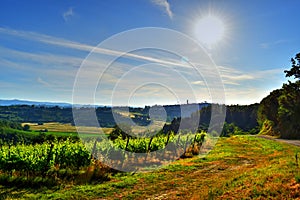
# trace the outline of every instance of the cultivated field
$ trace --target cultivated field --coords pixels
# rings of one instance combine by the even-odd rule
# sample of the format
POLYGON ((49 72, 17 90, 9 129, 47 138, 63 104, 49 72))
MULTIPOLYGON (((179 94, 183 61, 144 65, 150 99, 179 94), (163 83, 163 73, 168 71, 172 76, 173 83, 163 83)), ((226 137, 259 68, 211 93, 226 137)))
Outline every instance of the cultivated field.
POLYGON ((300 172, 295 156, 300 150, 300 148, 291 145, 250 136, 234 136, 227 138, 220 138, 214 149, 205 157, 195 157, 188 159, 183 159, 176 161, 170 165, 152 172, 144 173, 121 173, 110 176, 110 180, 106 182, 98 184, 75 185, 71 184, 58 186, 51 188, 29 189, 23 188, 8 188, 1 186, 0 194, 4 197, 11 199, 21 198, 24 199, 131 199, 295 199, 300 197, 300 172))

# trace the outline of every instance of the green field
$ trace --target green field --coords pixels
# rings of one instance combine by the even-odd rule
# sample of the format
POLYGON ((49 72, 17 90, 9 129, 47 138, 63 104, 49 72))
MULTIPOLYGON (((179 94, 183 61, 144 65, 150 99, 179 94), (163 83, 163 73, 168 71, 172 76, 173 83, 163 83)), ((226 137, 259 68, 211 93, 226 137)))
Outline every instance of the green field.
MULTIPOLYGON (((38 123, 22 123, 22 127, 23 126, 26 124, 28 124, 33 132, 37 133, 41 131, 47 130, 48 131, 44 133, 47 134, 52 134, 60 136, 74 136, 78 135, 77 132, 76 126, 74 126, 70 124, 66 124, 55 122, 51 122, 49 123, 43 123, 42 125, 38 125, 38 123)), ((88 127, 78 126, 77 128, 81 130, 79 131, 86 133, 88 137, 89 136, 97 136, 97 134, 101 134, 102 133, 106 134, 110 134, 112 130, 112 128, 104 128, 92 127, 88 127)))
MULTIPOLYGON (((91 127, 77 126, 77 127, 70 124, 66 124, 55 122, 50 122, 48 123, 43 123, 42 125, 38 125, 38 123, 22 123, 22 127, 26 124, 28 124, 33 132, 34 133, 38 133, 41 131, 47 130, 48 131, 44 133, 47 134, 54 134, 60 136, 74 136, 78 135, 77 133, 77 129, 81 130, 79 131, 86 134, 86 136, 97 136, 97 134, 102 134, 100 133, 109 134, 112 132, 113 128, 101 127, 102 128, 96 127, 91 127)), ((159 130, 163 126, 164 122, 158 121, 154 121, 153 123, 148 126, 133 126, 132 128, 132 132, 136 134, 143 133, 147 131, 148 130, 159 130)))
POLYGON ((300 172, 295 157, 295 153, 300 152, 300 148, 293 146, 252 136, 235 136, 227 138, 220 138, 214 149, 205 157, 195 157, 188 159, 182 159, 174 162, 170 165, 152 172, 131 174, 132 173, 122 173, 111 175, 109 181, 99 184, 88 184, 84 185, 68 184, 47 188, 43 187, 39 189, 21 188, 17 188, 1 186, 1 197, 9 199, 116 199, 292 199, 299 198, 300 184, 300 172))

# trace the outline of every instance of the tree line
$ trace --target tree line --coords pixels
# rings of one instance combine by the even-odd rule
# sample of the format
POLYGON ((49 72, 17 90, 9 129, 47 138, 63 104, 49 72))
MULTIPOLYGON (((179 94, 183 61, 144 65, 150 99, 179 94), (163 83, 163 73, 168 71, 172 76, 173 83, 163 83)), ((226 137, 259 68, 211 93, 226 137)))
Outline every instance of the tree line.
MULTIPOLYGON (((236 134, 249 133, 253 134, 258 133, 257 112, 259 104, 254 104, 250 105, 234 105, 226 106, 226 114, 225 121, 222 132, 221 131, 221 136, 227 136, 230 134, 236 134)), ((212 105, 206 106, 196 113, 192 113, 191 117, 183 118, 174 118, 170 124, 166 124, 163 128, 163 132, 166 133, 169 131, 172 131, 176 133, 180 130, 195 131, 201 132, 202 131, 208 131, 208 128, 211 121, 211 115, 212 105), (190 127, 197 128, 197 130, 190 130, 190 127), (194 123, 199 123, 196 127, 194 123)))
POLYGON ((282 138, 291 139, 300 139, 300 122, 299 124, 300 116, 300 52, 293 58, 291 58, 291 68, 284 71, 286 77, 291 79, 287 83, 283 84, 282 88, 274 90, 266 97, 261 101, 258 111, 258 122, 261 128, 260 134, 264 134, 278 136, 282 138))

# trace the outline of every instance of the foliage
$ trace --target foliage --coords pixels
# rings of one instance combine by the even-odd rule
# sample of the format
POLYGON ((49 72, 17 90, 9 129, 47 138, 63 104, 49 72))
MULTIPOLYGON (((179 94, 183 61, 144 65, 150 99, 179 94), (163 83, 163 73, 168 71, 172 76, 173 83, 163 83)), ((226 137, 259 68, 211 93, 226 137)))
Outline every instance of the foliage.
POLYGON ((90 153, 85 147, 82 143, 77 142, 73 143, 70 139, 62 142, 47 143, 31 145, 17 144, 19 145, 7 145, 1 146, 0 159, 0 168, 3 172, 10 173, 17 173, 22 174, 27 176, 32 175, 39 176, 45 176, 48 172, 49 174, 51 169, 55 169, 57 171, 63 169, 77 169, 77 170, 81 167, 87 166, 91 163, 90 157, 90 153))
POLYGON ((298 80, 300 77, 300 52, 295 57, 291 59, 292 65, 291 70, 285 70, 286 77, 294 77, 296 80, 295 82, 288 81, 288 84, 283 84, 282 88, 273 91, 266 97, 261 101, 258 111, 258 121, 260 125, 261 129, 260 133, 264 134, 273 135, 278 135, 282 138, 295 139, 300 139, 300 126, 299 122, 300 116, 300 80, 298 80))
POLYGON ((29 131, 30 130, 30 126, 27 124, 26 123, 23 127, 24 132, 25 131, 29 131))
MULTIPOLYGON (((102 140, 98 138, 86 138, 83 143, 79 141, 69 138, 65 140, 58 140, 57 137, 40 133, 37 137, 31 138, 31 144, 18 142, 2 141, 0 144, 0 183, 21 185, 27 180, 30 186, 36 187, 35 181, 32 180, 40 177, 48 179, 52 183, 57 183, 60 181, 75 181, 76 177, 80 177, 81 183, 84 180, 107 180, 108 176, 109 168, 99 164, 100 160, 95 160, 101 156, 105 159, 114 159, 114 153, 119 153, 118 159, 125 158, 125 162, 130 163, 136 161, 131 161, 121 153, 120 149, 126 150, 130 152, 141 153, 147 153, 154 151, 165 149, 164 152, 170 154, 173 148, 166 149, 168 144, 177 144, 181 150, 179 153, 187 157, 186 155, 198 155, 202 144, 205 138, 205 133, 186 133, 183 135, 171 133, 167 134, 158 134, 154 136, 145 138, 128 137, 122 138, 122 133, 112 141, 102 140), (9 177, 2 177, 1 174, 5 174, 9 177), (19 176, 18 180, 14 179, 19 176)), ((116 127, 116 130, 121 130, 120 127, 116 127)), ((43 180, 38 182, 44 184, 43 180)), ((129 126, 121 128, 131 128, 129 126)), ((161 153, 158 158, 161 158, 161 153)))
MULTIPOLYGON (((48 122, 73 123, 73 125, 76 120, 76 125, 85 126, 97 126, 113 128, 116 124, 115 119, 118 118, 118 121, 127 122, 129 121, 142 126, 146 126, 150 124, 151 120, 149 117, 149 113, 150 107, 145 105, 145 108, 119 107, 114 107, 114 109, 105 106, 103 107, 91 108, 93 107, 83 107, 73 108, 69 107, 49 106, 20 105, 19 105, 14 105, 10 106, 0 106, 0 119, 19 122, 33 123, 37 123, 42 124, 48 122), (98 123, 91 122, 88 117, 84 116, 90 113, 90 111, 95 112, 98 119, 98 123), (73 112, 78 113, 80 120, 76 118, 74 120, 73 112), (122 114, 123 110, 129 111, 130 115, 128 116, 122 114)), ((177 117, 181 116, 181 108, 183 108, 189 113, 194 112, 208 105, 207 103, 202 103, 200 104, 172 105, 163 106, 167 114, 167 121, 169 122, 173 119, 177 117)), ((156 106, 153 106, 155 110, 156 106)))
POLYGON ((252 104, 250 105, 236 105, 226 106, 226 117, 225 122, 230 124, 232 123, 243 131, 249 131, 254 128, 258 126, 257 119, 257 112, 259 105, 260 104, 252 104))
POLYGON ((114 140, 120 137, 124 140, 125 139, 128 137, 133 137, 131 136, 132 132, 132 127, 130 125, 126 124, 118 124, 120 125, 115 125, 113 130, 109 136, 109 139, 114 140))
MULTIPOLYGON (((165 149, 168 144, 172 143, 177 145, 180 147, 184 147, 187 142, 191 144, 191 147, 194 143, 197 144, 201 144, 204 142, 206 134, 204 132, 198 133, 191 133, 182 134, 184 133, 179 134, 175 134, 172 132, 166 135, 164 134, 158 134, 154 136, 150 137, 141 138, 133 137, 129 137, 127 148, 126 150, 126 146, 128 137, 124 139, 121 135, 113 140, 113 146, 118 149, 123 149, 131 152, 140 153, 144 153, 165 149)), ((110 149, 106 150, 104 151, 110 151, 110 149)), ((100 150, 103 152, 103 149, 100 150)))
POLYGON ((278 98, 282 95, 282 89, 278 89, 273 91, 266 97, 261 100, 258 110, 258 114, 257 115, 258 119, 257 119, 260 126, 262 127, 266 120, 272 121, 272 123, 278 124, 278 115, 277 117, 279 104, 278 102, 278 98))
MULTIPOLYGON (((257 104, 253 104, 251 105, 246 105, 244 106, 240 105, 236 105, 226 106, 226 113, 225 124, 231 124, 230 126, 234 126, 238 129, 235 130, 237 135, 237 131, 243 132, 247 132, 254 129, 258 126, 257 119, 257 112, 259 105, 257 104)), ((183 118, 174 118, 170 124, 166 124, 163 128, 163 132, 166 133, 172 131, 176 133, 180 130, 182 131, 185 130, 194 132, 196 130, 190 129, 198 126, 198 130, 203 131, 207 131, 211 120, 211 112, 212 106, 208 106, 203 108, 197 113, 192 113, 191 117, 183 118), (193 123, 199 123, 196 125, 193 123)), ((223 135, 228 135, 230 130, 225 130, 230 127, 226 127, 222 134, 223 135)))
POLYGON ((300 81, 296 81, 295 83, 284 84, 283 88, 283 92, 282 94, 278 99, 279 108, 278 109, 278 128, 282 138, 294 138, 299 139, 300 137, 300 125, 299 121, 300 117, 300 81))
MULTIPOLYGON (((71 107, 47 106, 14 105, 10 106, 0 106, 0 120, 5 120, 18 122, 37 123, 42 124, 46 122, 51 122, 70 123, 74 124, 72 109, 71 107)), ((123 117, 117 113, 112 113, 112 109, 109 107, 97 107, 96 110, 96 114, 98 118, 98 121, 101 127, 113 127, 115 124, 114 115, 123 120, 123 117)), ((82 113, 87 113, 93 108, 85 107, 80 108, 76 108, 75 111, 82 113)), ((84 124, 78 124, 76 125, 92 126, 96 124, 91 124, 90 120, 84 121, 84 115, 82 121, 80 122, 84 124)))
POLYGON ((275 134, 279 134, 275 131, 274 130, 274 122, 270 120, 268 120, 266 119, 262 125, 260 130, 259 134, 263 135, 278 136, 275 134))
POLYGON ((286 73, 286 77, 290 77, 294 76, 295 79, 299 79, 300 77, 300 53, 299 53, 297 54, 296 54, 295 58, 291 58, 291 60, 292 66, 290 70, 285 70, 284 72, 286 73))
POLYGON ((223 128, 222 132, 220 136, 222 137, 226 137, 234 135, 241 135, 245 134, 245 132, 233 123, 228 124, 228 123, 225 122, 223 128))
POLYGON ((0 186, 0 194, 9 199, 116 199, 161 199, 165 198, 174 199, 208 199, 213 196, 216 199, 297 199, 299 196, 299 174, 297 166, 294 159, 294 152, 300 148, 256 137, 244 136, 235 136, 227 138, 220 138, 214 149, 205 157, 195 157, 188 159, 180 159, 169 165, 151 172, 139 173, 119 173, 111 177, 111 181, 107 181, 100 184, 86 184, 82 185, 62 184, 58 187, 37 190, 35 189, 0 186))
POLYGON ((0 120, 0 128, 9 128, 14 129, 21 130, 23 129, 20 123, 15 122, 7 120, 0 120))

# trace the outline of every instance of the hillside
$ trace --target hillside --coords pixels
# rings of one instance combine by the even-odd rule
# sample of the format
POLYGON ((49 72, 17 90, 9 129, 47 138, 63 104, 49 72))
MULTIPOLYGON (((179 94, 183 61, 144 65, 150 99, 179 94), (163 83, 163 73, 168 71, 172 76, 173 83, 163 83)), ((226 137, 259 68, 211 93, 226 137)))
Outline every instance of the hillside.
POLYGON ((295 153, 299 152, 300 148, 282 143, 272 141, 252 136, 236 136, 228 138, 220 138, 214 149, 205 158, 197 157, 176 161, 171 165, 153 172, 147 173, 128 174, 124 173, 112 176, 110 181, 105 182, 101 184, 79 185, 63 185, 47 189, 9 188, 2 186, 0 194, 2 198, 17 199, 15 198, 34 199, 144 199, 240 199, 244 198, 255 199, 294 199, 299 198, 300 186, 300 173, 295 158, 295 153))
MULTIPOLYGON (((200 110, 204 107, 210 105, 206 103, 200 103, 198 104, 172 105, 157 106, 145 106, 144 108, 124 107, 115 107, 113 108, 104 106, 100 106, 96 107, 96 112, 98 119, 98 121, 101 127, 112 127, 116 124, 115 122, 115 118, 118 118, 119 121, 126 123, 132 123, 131 120, 135 123, 139 125, 145 126, 150 123, 149 112, 156 112, 156 110, 164 109, 166 113, 166 119, 162 119, 169 122, 173 119, 181 116, 186 117, 191 115, 191 114, 200 110), (185 111, 182 113, 180 112, 185 111)), ((33 104, 21 104, 6 106, 0 106, 0 119, 22 122, 40 123, 51 122, 70 123, 74 124, 73 111, 71 106, 63 107, 65 106, 59 106, 62 104, 50 104, 39 102, 40 104, 37 105, 33 104)), ((94 109, 90 106, 79 106, 74 109, 79 113, 80 117, 94 109)), ((95 124, 91 124, 91 122, 87 116, 87 121, 82 120, 80 125, 91 126, 95 126, 95 124)))
MULTIPOLYGON (((121 122, 133 125, 132 122, 133 122, 141 126, 147 126, 151 121, 151 117, 162 117, 160 116, 150 116, 151 114, 156 112, 160 114, 161 110, 164 110, 166 114, 166 119, 161 119, 164 121, 173 123, 178 125, 182 118, 185 120, 199 121, 196 119, 189 118, 194 112, 200 112, 200 119, 199 126, 206 126, 210 123, 211 113, 211 109, 210 104, 204 103, 197 104, 174 105, 156 106, 145 106, 144 108, 122 107, 96 107, 96 114, 98 118, 98 121, 101 127, 112 127, 116 124, 115 119, 117 118, 119 122, 121 122)), ((48 106, 20 105, 15 105, 13 106, 0 106, 0 119, 21 122, 35 123, 58 122, 75 124, 71 107, 48 106)), ((249 131, 256 128, 258 126, 257 121, 257 112, 258 104, 254 104, 250 105, 235 105, 227 106, 225 123, 233 124, 244 131, 249 131)), ((89 117, 84 117, 93 108, 89 107, 77 107, 76 111, 81 118, 79 125, 86 126, 97 126, 97 124, 92 124, 89 117)))

